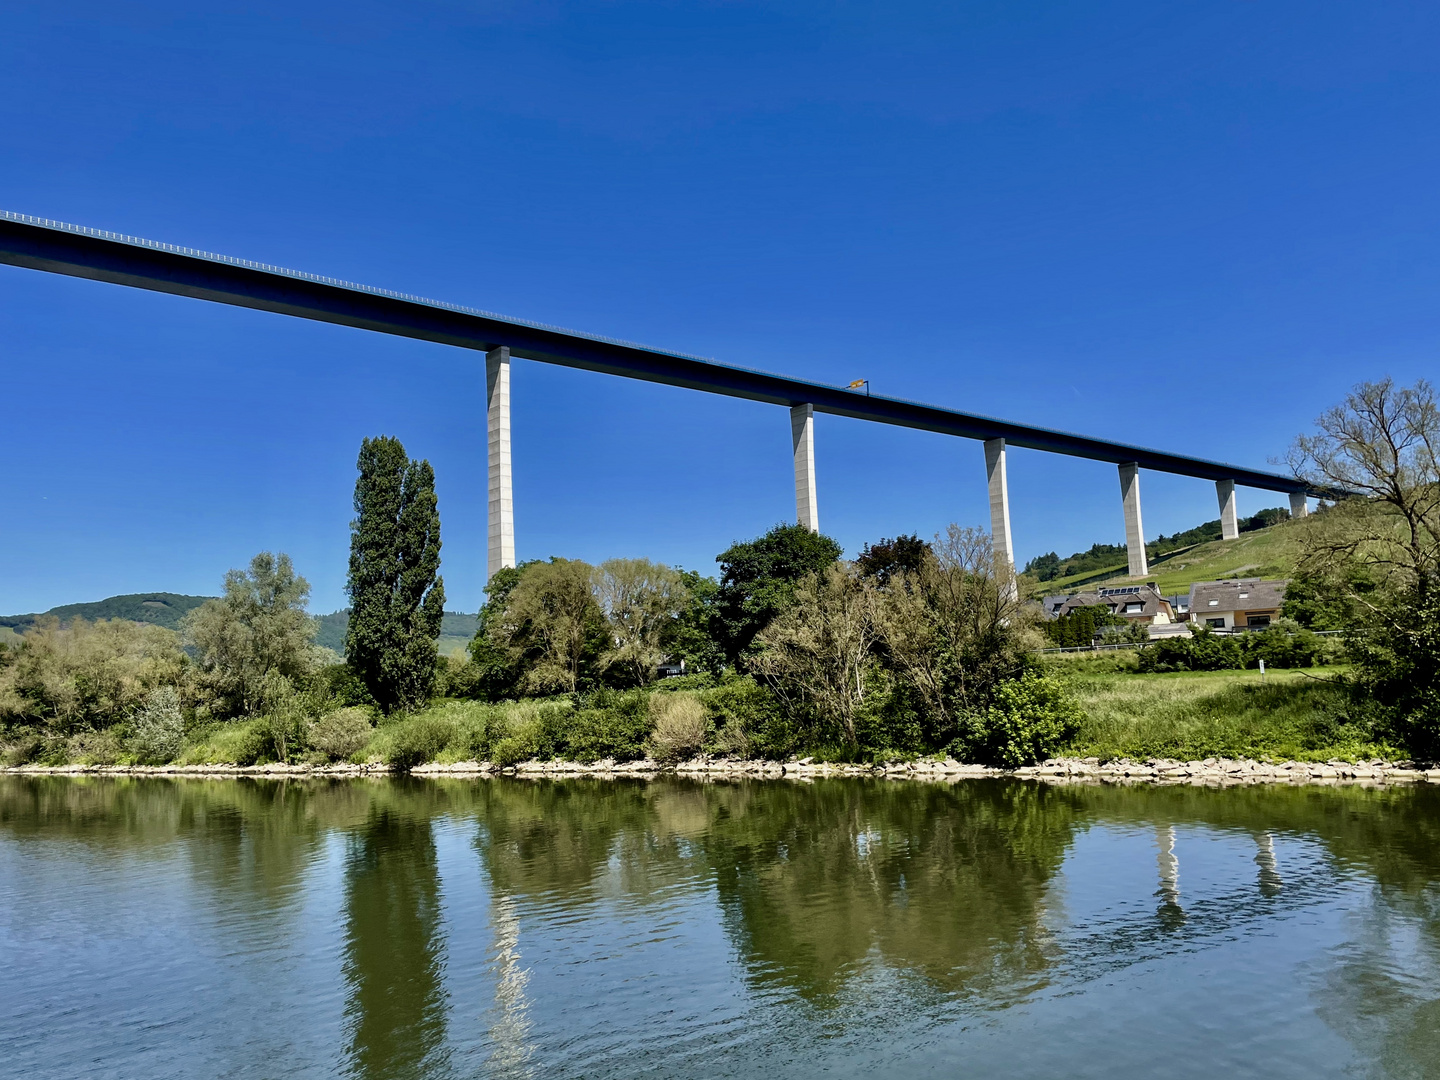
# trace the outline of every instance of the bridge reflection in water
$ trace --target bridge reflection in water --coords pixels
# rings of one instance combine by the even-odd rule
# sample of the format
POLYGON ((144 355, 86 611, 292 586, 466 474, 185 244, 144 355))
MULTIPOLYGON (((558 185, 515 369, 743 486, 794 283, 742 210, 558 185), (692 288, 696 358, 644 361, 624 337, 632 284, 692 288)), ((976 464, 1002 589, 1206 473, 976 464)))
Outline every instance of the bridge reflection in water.
MULTIPOLYGON (((1018 1075, 1056 1066, 1027 1040, 1008 1040, 1013 1017, 1078 1038, 1122 1007, 1214 1060, 1225 1041, 1289 1056, 1273 1075, 1340 1068, 1418 1076, 1440 1059, 1440 814, 1431 789, 1069 787, 987 780, 945 785, 838 780, 810 784, 472 780, 322 782, 90 780, 0 777, 0 882, 6 945, 45 938, 49 952, 14 948, 0 1032, 31 1076, 86 1074, 79 1063, 109 1054, 120 1072, 165 1060, 149 1032, 167 1032, 190 1067, 218 1074, 258 1055, 282 1055, 296 1067, 361 1076, 726 1074, 765 1067, 855 1073, 891 1060, 985 1063, 997 1046, 1018 1075), (42 967, 62 962, 71 946, 64 929, 96 919, 120 928, 169 904, 172 938, 119 932, 106 958, 86 954, 74 995, 118 963, 143 1002, 90 1002, 77 1012, 42 967), (1255 996, 1271 999, 1276 1023, 1262 1023, 1255 996)), ((1113 1075, 1127 1072, 1124 1047, 1106 1049, 1113 1075)), ((1199 1059, 1174 1075, 1206 1075, 1199 1059)))

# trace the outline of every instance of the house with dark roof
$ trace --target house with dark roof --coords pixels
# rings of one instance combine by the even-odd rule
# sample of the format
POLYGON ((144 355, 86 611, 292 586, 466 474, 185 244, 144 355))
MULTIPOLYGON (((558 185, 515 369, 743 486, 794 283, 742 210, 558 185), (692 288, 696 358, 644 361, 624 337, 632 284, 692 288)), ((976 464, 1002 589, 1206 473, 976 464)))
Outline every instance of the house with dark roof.
POLYGON ((1056 617, 1062 617, 1078 607, 1103 605, 1113 614, 1124 618, 1128 621, 1149 625, 1165 625, 1174 621, 1174 614, 1170 601, 1160 594, 1152 583, 1144 585, 1102 588, 1073 595, 1057 608, 1056 617))
POLYGON ((1235 579, 1192 583, 1189 598, 1189 617, 1191 621, 1218 630, 1249 629, 1263 629, 1278 617, 1288 584, 1286 580, 1266 581, 1259 579, 1235 579))

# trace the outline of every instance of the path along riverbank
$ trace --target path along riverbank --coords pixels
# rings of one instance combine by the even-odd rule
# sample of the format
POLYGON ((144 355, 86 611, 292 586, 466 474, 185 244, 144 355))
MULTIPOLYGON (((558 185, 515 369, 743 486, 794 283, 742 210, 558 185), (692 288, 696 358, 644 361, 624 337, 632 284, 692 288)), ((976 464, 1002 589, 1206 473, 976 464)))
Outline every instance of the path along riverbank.
MULTIPOLYGON (((820 762, 808 758, 783 762, 703 757, 671 766, 647 759, 619 763, 609 760, 592 763, 530 761, 504 769, 489 762, 470 761, 418 766, 410 774, 431 777, 477 776, 643 778, 665 775, 702 779, 772 779, 807 780, 828 777, 861 777, 930 782, 948 782, 974 778, 1014 777, 1046 781, 1175 784, 1218 786, 1262 783, 1375 784, 1406 783, 1440 783, 1440 768, 1421 768, 1409 762, 1274 762, 1213 758, 1197 761, 1150 759, 1142 761, 1057 758, 1029 767, 1005 770, 947 760, 868 765, 820 762)), ((274 763, 248 766, 218 764, 175 766, 19 766, 0 769, 0 774, 68 776, 151 776, 228 777, 356 777, 390 775, 396 771, 381 763, 312 765, 274 763)))

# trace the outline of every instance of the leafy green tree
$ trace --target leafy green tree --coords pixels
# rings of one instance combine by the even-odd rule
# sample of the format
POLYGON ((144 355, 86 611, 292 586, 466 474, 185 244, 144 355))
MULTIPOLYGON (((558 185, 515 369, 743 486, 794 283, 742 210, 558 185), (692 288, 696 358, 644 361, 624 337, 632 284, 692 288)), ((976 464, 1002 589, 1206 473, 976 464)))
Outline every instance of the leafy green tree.
POLYGON ((345 656, 385 712, 419 707, 427 700, 434 683, 444 602, 443 580, 439 575, 441 539, 433 470, 428 462, 409 459, 399 439, 383 436, 363 441, 357 465, 360 474, 356 484, 348 581, 351 609, 345 644, 345 656))
POLYGON ((289 555, 261 552, 252 559, 248 570, 231 570, 226 574, 223 597, 209 600, 186 616, 182 624, 185 640, 197 655, 202 689, 209 693, 211 711, 218 716, 252 715, 265 709, 267 688, 278 677, 293 685, 305 684, 317 666, 318 657, 313 646, 316 625, 306 611, 310 587, 305 578, 296 575, 289 555))
POLYGON ((797 584, 809 575, 820 572, 840 558, 842 550, 838 542, 798 524, 780 524, 755 540, 735 543, 716 558, 722 569, 713 622, 715 634, 730 664, 736 663, 753 652, 755 638, 771 621, 793 604, 797 584))
POLYGON ((725 655, 715 635, 715 611, 720 588, 716 579, 683 569, 678 572, 687 597, 685 606, 678 616, 668 627, 663 639, 664 650, 673 660, 684 661, 688 667, 699 671, 718 672, 724 669, 725 655))
POLYGON ((527 561, 516 567, 503 567, 491 574, 485 587, 487 598, 479 613, 477 632, 467 648, 471 658, 469 679, 472 695, 496 702, 517 696, 521 670, 521 656, 511 645, 508 633, 503 632, 505 611, 511 594, 525 571, 534 561, 527 561))
POLYGON ((0 721, 29 726, 39 724, 59 734, 107 727, 126 719, 158 688, 183 683, 189 665, 173 630, 121 620, 88 621, 77 618, 63 625, 54 616, 44 616, 9 653, 8 663, 0 667, 0 721))
MULTIPOLYGON (((526 565, 504 596, 503 608, 486 616, 484 629, 489 642, 481 654, 495 657, 497 664, 516 673, 516 690, 528 694, 570 693, 588 687, 595 678, 601 656, 613 646, 607 622, 593 591, 593 567, 583 561, 553 558, 548 562, 534 562, 526 565)), ((497 604, 497 597, 492 594, 490 604, 497 604)))
POLYGON ((917 535, 902 535, 892 539, 883 539, 873 545, 867 544, 856 561, 856 567, 863 576, 874 578, 879 586, 885 587, 896 573, 916 573, 921 570, 932 549, 928 543, 919 539, 917 535))
POLYGON ((666 657, 666 640, 672 626, 686 609, 688 602, 682 575, 670 567, 644 559, 617 559, 608 560, 596 567, 592 575, 592 587, 609 623, 613 646, 601 655, 599 665, 603 672, 620 676, 618 683, 630 686, 643 686, 654 680, 657 667, 666 657))
POLYGON ((1297 439, 1290 456, 1295 473, 1316 486, 1334 487, 1358 493, 1315 519, 1306 530, 1299 567, 1320 600, 1339 600, 1353 612, 1354 623, 1346 644, 1355 665, 1355 686, 1362 697, 1380 711, 1382 721, 1418 758, 1440 760, 1440 409, 1433 387, 1423 379, 1410 388, 1398 388, 1390 379, 1358 385, 1340 404, 1317 419, 1318 433, 1297 439))

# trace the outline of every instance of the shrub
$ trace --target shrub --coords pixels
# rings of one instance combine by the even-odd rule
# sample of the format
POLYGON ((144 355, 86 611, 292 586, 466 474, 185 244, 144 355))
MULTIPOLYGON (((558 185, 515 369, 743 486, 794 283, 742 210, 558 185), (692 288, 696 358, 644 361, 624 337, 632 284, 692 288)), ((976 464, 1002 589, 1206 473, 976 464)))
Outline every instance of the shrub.
POLYGON ((385 760, 392 768, 407 771, 418 765, 434 760, 446 747, 455 732, 453 725, 437 718, 425 716, 419 716, 394 724, 390 747, 385 760))
POLYGON ((781 712, 774 697, 750 677, 730 678, 718 687, 703 693, 701 699, 710 714, 710 725, 715 732, 714 745, 717 751, 742 756, 756 755, 778 759, 787 756, 797 745, 799 736, 797 730, 781 712))
POLYGON ((363 749, 370 739, 373 729, 369 714, 366 709, 355 707, 336 709, 308 723, 306 734, 310 746, 331 761, 339 761, 349 759, 363 749))
POLYGON ((982 712, 971 713, 960 722, 961 733, 950 750, 963 760, 1006 768, 1015 768, 1031 764, 1053 755, 1078 731, 1083 716, 1057 680, 1028 670, 1018 678, 1002 684, 998 687, 992 704, 982 712))
POLYGON ((1326 661, 1329 651, 1324 639, 1311 631, 1297 628, 1293 630, 1281 625, 1273 625, 1265 631, 1247 633, 1242 641, 1246 667, 1255 668, 1262 659, 1268 668, 1309 668, 1326 661))
POLYGON ((699 700, 689 695, 666 694, 651 696, 650 711, 653 727, 651 738, 651 755, 658 761, 671 763, 694 757, 703 747, 708 731, 708 716, 705 708, 699 700))
POLYGON ((1139 670, 1144 673, 1159 673, 1185 671, 1212 671, 1243 668, 1245 664, 1244 652, 1238 639, 1215 634, 1205 627, 1197 625, 1193 628, 1193 636, 1163 639, 1144 648, 1140 653, 1139 670))
POLYGON ((143 707, 136 711, 133 719, 131 744, 138 762, 168 764, 179 752, 184 740, 184 719, 178 694, 173 687, 164 686, 151 691, 143 707))
POLYGON ((591 762, 609 757, 619 761, 637 760, 645 755, 646 743, 652 727, 647 695, 638 691, 620 692, 602 689, 590 697, 585 707, 574 710, 563 727, 557 727, 552 737, 550 755, 558 754, 572 760, 591 762))

